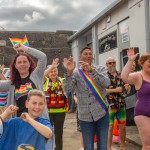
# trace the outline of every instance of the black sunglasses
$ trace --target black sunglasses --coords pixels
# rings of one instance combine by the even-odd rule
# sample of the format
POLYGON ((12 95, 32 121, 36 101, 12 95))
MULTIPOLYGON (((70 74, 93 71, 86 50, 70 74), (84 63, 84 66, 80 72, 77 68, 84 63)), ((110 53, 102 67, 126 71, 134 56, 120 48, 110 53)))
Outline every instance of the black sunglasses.
POLYGON ((105 63, 111 65, 112 64, 116 64, 116 62, 107 62, 109 63, 105 63))

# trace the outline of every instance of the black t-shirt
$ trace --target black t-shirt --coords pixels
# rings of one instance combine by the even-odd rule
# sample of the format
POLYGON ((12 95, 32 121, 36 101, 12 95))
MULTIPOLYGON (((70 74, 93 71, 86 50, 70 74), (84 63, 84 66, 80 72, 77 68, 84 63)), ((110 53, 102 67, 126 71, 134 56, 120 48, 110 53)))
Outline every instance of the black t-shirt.
POLYGON ((17 112, 17 117, 18 117, 22 114, 20 113, 27 112, 27 108, 25 106, 25 102, 27 99, 28 92, 33 89, 36 89, 35 84, 29 79, 29 75, 28 77, 24 78, 21 79, 21 83, 20 88, 16 88, 15 91, 15 97, 16 103, 19 108, 17 112))

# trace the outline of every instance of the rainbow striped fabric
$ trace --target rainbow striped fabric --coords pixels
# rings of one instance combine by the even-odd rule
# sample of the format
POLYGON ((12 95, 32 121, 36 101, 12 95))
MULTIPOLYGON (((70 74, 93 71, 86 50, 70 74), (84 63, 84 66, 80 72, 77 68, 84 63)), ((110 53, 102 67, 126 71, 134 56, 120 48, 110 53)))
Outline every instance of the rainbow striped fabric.
POLYGON ((24 38, 9 38, 13 46, 16 44, 20 43, 26 46, 30 46, 29 45, 26 35, 25 34, 24 38))
POLYGON ((0 90, 0 106, 5 106, 7 102, 8 92, 3 90, 0 90))
POLYGON ((100 91, 92 79, 87 72, 82 70, 83 69, 78 69, 81 76, 82 76, 88 87, 91 91, 95 97, 96 99, 100 104, 107 112, 108 109, 108 105, 104 99, 100 91))

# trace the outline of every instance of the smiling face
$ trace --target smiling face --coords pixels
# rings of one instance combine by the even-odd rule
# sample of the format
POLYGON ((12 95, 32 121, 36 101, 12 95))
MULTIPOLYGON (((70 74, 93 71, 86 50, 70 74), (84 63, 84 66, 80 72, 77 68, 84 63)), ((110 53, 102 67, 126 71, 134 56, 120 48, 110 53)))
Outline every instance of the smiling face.
POLYGON ((21 55, 19 56, 18 56, 16 60, 15 67, 18 71, 21 77, 27 77, 29 75, 29 71, 30 65, 29 61, 26 56, 21 55))
POLYGON ((33 95, 27 100, 26 101, 26 107, 28 110, 28 112, 31 118, 35 118, 39 116, 40 116, 44 109, 45 105, 45 100, 43 96, 33 95))
POLYGON ((112 73, 116 71, 116 60, 115 62, 114 58, 111 57, 106 60, 106 65, 109 72, 112 73))
POLYGON ((80 57, 80 61, 83 61, 89 63, 91 66, 92 62, 93 56, 92 54, 92 50, 89 48, 86 49, 86 48, 81 52, 80 57))
POLYGON ((56 68, 54 69, 52 69, 49 73, 48 75, 51 80, 56 80, 58 76, 58 69, 56 68))

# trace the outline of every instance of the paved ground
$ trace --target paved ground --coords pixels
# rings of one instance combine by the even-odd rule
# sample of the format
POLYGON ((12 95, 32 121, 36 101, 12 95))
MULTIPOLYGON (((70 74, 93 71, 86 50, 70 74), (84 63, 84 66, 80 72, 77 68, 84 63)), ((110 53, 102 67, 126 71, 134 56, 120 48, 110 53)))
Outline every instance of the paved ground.
MULTIPOLYGON (((64 146, 63 150, 79 150, 80 146, 80 134, 77 130, 76 115, 76 113, 67 113, 66 116, 65 124, 64 128, 64 132, 63 139, 64 146)), ((127 140, 127 150, 141 150, 141 148, 139 146, 135 145, 133 141, 129 142, 131 140, 127 140)), ((118 144, 113 144, 112 149, 113 150, 120 150, 120 148, 118 144)), ((134 136, 134 131, 133 133, 131 132, 131 135, 134 136)), ((130 132, 130 131, 127 130, 127 132, 130 132)), ((132 128, 128 129, 131 130, 131 129, 132 128)), ((129 135, 128 135, 129 137, 131 136, 129 135)), ((94 149, 96 150, 96 148, 94 149)))

